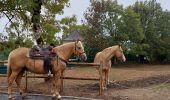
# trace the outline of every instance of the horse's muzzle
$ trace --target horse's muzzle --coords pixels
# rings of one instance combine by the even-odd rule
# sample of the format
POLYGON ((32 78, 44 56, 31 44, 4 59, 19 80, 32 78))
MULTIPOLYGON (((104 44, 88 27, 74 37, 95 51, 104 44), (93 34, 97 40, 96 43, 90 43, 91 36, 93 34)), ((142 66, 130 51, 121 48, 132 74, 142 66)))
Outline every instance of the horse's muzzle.
POLYGON ((87 59, 87 57, 85 53, 82 53, 80 58, 82 62, 83 61, 86 61, 87 59))

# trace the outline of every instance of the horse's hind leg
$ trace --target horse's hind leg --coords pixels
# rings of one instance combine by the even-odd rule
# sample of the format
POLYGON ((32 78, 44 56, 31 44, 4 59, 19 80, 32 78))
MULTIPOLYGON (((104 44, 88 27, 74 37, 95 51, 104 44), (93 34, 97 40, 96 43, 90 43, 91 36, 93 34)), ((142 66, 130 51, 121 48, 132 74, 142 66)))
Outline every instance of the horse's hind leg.
POLYGON ((8 78, 8 98, 11 99, 12 99, 12 84, 14 80, 17 76, 19 72, 15 72, 13 70, 11 74, 8 78))
POLYGON ((18 75, 16 78, 15 82, 16 82, 18 88, 21 95, 22 95, 24 91, 23 90, 21 87, 21 80, 24 73, 24 70, 22 70, 18 75))

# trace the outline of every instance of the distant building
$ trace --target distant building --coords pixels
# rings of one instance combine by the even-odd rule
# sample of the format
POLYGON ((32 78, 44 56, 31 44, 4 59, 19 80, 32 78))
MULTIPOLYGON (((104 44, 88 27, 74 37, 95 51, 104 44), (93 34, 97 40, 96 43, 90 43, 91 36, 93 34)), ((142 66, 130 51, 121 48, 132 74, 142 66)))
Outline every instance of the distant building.
POLYGON ((63 44, 64 43, 72 42, 78 40, 83 41, 84 40, 82 36, 81 35, 80 31, 76 30, 74 31, 73 31, 63 40, 63 44))

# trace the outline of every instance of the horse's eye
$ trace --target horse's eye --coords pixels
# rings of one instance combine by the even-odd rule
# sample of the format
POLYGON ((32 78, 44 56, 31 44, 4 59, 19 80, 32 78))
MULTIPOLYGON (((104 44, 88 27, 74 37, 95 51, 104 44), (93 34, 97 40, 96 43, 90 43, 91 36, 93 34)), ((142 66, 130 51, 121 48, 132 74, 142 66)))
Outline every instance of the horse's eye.
POLYGON ((79 50, 81 50, 81 48, 79 47, 76 48, 79 50))

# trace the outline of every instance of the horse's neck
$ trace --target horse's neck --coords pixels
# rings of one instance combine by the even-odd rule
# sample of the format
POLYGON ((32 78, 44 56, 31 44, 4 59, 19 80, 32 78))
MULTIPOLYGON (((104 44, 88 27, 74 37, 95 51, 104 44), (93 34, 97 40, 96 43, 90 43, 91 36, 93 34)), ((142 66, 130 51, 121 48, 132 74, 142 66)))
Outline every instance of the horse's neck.
POLYGON ((110 60, 114 55, 114 51, 117 49, 113 48, 109 48, 111 49, 107 49, 103 51, 103 55, 105 60, 107 61, 111 61, 110 60))
POLYGON ((73 46, 75 45, 70 44, 72 45, 66 45, 57 47, 57 55, 62 58, 62 59, 67 60, 70 58, 73 53, 73 46))

